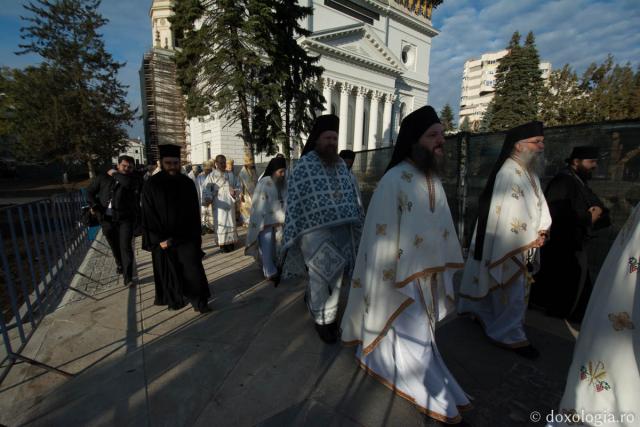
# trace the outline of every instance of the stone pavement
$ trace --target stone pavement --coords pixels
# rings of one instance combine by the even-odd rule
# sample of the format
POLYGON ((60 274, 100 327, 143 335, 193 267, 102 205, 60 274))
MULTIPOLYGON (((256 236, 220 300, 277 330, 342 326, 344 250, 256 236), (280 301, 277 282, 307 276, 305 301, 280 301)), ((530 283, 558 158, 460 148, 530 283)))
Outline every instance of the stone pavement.
MULTIPOLYGON (((434 425, 410 405, 356 367, 352 348, 324 345, 317 337, 302 300, 304 283, 282 283, 277 289, 263 279, 252 259, 244 256, 241 249, 229 254, 221 254, 207 235, 204 262, 213 296, 211 302, 213 313, 203 316, 188 308, 174 312, 153 305, 154 291, 150 255, 136 249, 138 284, 136 288, 124 288, 102 238, 93 245, 60 308, 45 318, 23 354, 76 375, 69 379, 27 364, 16 364, 0 387, 0 425, 19 425, 252 426, 338 426, 413 426, 434 425)), ((487 343, 477 325, 467 319, 454 317, 442 323, 437 332, 437 342, 447 365, 467 393, 474 397, 474 409, 464 416, 472 426, 543 425, 528 421, 532 410, 545 414, 558 405, 571 359, 574 338, 563 324, 532 311, 528 317, 528 333, 543 355, 533 363, 487 343)))

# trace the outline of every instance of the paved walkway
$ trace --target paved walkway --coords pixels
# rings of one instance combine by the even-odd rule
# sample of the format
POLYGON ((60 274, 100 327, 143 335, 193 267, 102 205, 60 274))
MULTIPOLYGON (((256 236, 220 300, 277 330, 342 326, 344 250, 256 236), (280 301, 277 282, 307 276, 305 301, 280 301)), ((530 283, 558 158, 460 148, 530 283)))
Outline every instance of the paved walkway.
MULTIPOLYGON (((154 292, 150 254, 136 249, 138 287, 124 288, 102 238, 94 243, 60 308, 45 318, 23 354, 76 375, 70 379, 27 364, 16 364, 0 387, 0 425, 19 425, 252 426, 325 426, 329 425, 404 426, 433 425, 408 403, 356 368, 352 348, 324 345, 317 337, 302 301, 304 283, 283 283, 276 289, 262 279, 258 267, 240 250, 227 254, 222 254, 205 238, 205 266, 213 294, 211 314, 202 317, 189 308, 174 312, 153 305, 154 292)), ((478 326, 466 319, 450 318, 437 330, 437 340, 446 363, 467 393, 474 397, 475 408, 465 418, 474 426, 542 425, 529 422, 529 414, 535 410, 545 414, 558 405, 573 349, 573 338, 562 324, 530 311, 528 332, 543 354, 540 359, 532 363, 487 343, 478 326)))

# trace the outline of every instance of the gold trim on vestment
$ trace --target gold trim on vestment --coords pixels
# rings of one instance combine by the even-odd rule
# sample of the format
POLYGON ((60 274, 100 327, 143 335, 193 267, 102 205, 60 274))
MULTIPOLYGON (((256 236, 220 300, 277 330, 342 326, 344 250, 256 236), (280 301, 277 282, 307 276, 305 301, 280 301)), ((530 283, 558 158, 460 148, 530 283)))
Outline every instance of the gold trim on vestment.
POLYGON ((395 288, 401 288, 405 286, 413 281, 417 279, 433 273, 438 273, 443 272, 447 269, 459 269, 464 268, 464 263, 448 263, 443 266, 435 267, 428 268, 420 272, 416 273, 401 281, 394 284, 395 288))
POLYGON ((500 259, 499 260, 489 264, 488 268, 491 269, 501 264, 513 256, 524 252, 527 250, 531 249, 536 246, 535 245, 537 240, 537 239, 528 244, 524 246, 509 252, 500 259))
POLYGON ((525 265, 517 259, 512 257, 512 259, 520 268, 516 273, 505 282, 501 284, 497 284, 491 287, 487 291, 487 293, 482 296, 478 296, 478 297, 465 294, 461 292, 458 293, 459 297, 467 299, 472 300, 478 301, 483 299, 492 292, 499 288, 505 289, 512 285, 520 276, 527 271, 525 265))
MULTIPOLYGON (((414 405, 418 411, 438 421, 450 424, 459 424, 462 420, 462 416, 459 414, 452 418, 446 416, 423 407, 416 402, 414 398, 398 389, 396 386, 388 381, 380 375, 376 373, 359 359, 356 356, 356 360, 360 368, 364 370, 367 374, 378 381, 399 396, 405 399, 414 405)), ((456 405, 458 412, 466 411, 472 409, 473 405, 471 403, 464 405, 456 405)))
MULTIPOLYGON (((415 301, 411 298, 407 298, 389 318, 385 324, 385 325, 380 333, 372 343, 365 348, 363 348, 363 355, 366 355, 373 351, 380 341, 385 337, 388 330, 395 319, 403 312, 405 308, 412 304, 415 301)), ((350 341, 342 341, 342 344, 346 346, 351 346, 355 345, 362 344, 362 340, 354 340, 350 341)))

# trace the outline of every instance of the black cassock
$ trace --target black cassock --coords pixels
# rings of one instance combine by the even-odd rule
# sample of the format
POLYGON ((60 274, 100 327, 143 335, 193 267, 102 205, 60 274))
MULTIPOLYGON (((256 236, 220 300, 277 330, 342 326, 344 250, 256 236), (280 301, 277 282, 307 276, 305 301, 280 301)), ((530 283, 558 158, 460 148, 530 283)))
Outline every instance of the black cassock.
POLYGON ((549 242, 541 250, 541 268, 535 277, 535 282, 531 290, 531 299, 533 304, 544 307, 548 314, 581 322, 592 288, 592 283, 589 273, 587 257, 587 243, 591 236, 592 231, 610 225, 609 213, 597 196, 568 166, 559 172, 548 185, 545 194, 552 219, 549 242), (603 214, 595 224, 591 223, 591 215, 588 209, 593 206, 598 206, 603 209, 603 214))
POLYGON ((202 248, 200 210, 196 188, 192 180, 183 174, 172 176, 162 170, 147 180, 143 190, 142 201, 143 249, 153 252, 152 257, 156 295, 154 302, 157 305, 167 305, 172 309, 180 309, 190 302, 197 309, 206 304, 210 295, 207 278, 202 263, 203 253, 202 248), (170 239, 172 243, 168 249, 163 250, 159 244, 170 239))

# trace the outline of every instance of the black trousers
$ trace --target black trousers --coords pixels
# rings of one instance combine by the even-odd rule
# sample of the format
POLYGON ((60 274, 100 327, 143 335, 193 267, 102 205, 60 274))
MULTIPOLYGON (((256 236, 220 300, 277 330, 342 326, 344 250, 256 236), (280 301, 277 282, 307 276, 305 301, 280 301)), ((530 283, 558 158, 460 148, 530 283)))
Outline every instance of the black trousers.
POLYGON ((133 245, 133 222, 129 221, 114 222, 106 219, 101 222, 102 229, 111 249, 116 262, 122 269, 125 282, 133 279, 133 266, 134 262, 133 245))

